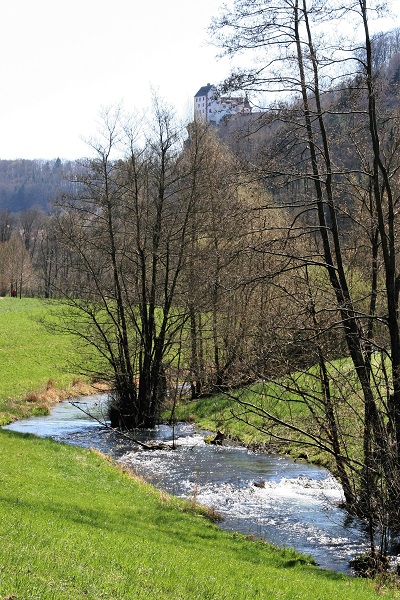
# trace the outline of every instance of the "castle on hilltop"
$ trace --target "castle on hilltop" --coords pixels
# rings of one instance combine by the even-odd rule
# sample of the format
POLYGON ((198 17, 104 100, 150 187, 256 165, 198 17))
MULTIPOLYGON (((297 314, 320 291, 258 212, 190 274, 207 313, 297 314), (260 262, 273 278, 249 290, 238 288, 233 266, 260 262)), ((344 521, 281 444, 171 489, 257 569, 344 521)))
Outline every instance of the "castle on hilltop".
POLYGON ((251 113, 251 107, 247 98, 235 97, 218 97, 216 87, 208 82, 207 85, 200 88, 194 97, 194 114, 195 118, 203 120, 206 122, 218 125, 223 118, 240 113, 245 114, 251 113))

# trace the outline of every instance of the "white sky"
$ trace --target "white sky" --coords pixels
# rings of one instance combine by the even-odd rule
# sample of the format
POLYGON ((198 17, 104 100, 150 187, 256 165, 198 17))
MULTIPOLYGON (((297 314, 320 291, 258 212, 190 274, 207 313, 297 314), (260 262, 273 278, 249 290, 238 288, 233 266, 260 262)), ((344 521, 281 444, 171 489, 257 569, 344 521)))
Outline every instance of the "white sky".
POLYGON ((151 88, 155 89, 160 97, 173 105, 180 116, 191 115, 194 95, 203 84, 220 82, 229 70, 228 60, 216 61, 216 49, 206 45, 207 27, 221 4, 222 0, 52 0, 2 0, 0 28, 0 159, 21 158, 77 158, 89 154, 88 146, 81 140, 95 135, 101 109, 122 103, 128 113, 151 105, 151 88))
MULTIPOLYGON (((127 112, 150 106, 151 88, 155 89, 161 97, 174 106, 178 114, 187 120, 191 117, 194 95, 203 84, 220 82, 231 68, 228 60, 215 60, 216 49, 207 45, 207 27, 224 0, 55 0, 2 0, 0 28, 0 159, 25 158, 78 158, 89 153, 88 146, 81 140, 95 135, 100 109, 122 103, 127 112)), ((391 28, 400 25, 396 20, 390 22, 391 28)))

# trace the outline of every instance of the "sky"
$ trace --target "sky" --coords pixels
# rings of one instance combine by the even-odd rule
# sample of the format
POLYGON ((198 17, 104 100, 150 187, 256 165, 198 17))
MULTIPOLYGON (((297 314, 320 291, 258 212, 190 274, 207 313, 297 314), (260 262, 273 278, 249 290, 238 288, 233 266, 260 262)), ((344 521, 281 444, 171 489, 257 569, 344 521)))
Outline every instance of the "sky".
MULTIPOLYGON (((101 110, 121 104, 127 112, 134 113, 151 106, 152 89, 163 100, 172 105, 183 120, 189 121, 192 115, 194 95, 203 84, 220 82, 229 72, 231 66, 228 59, 216 59, 217 49, 207 43, 207 29, 212 17, 216 15, 224 0, 69 0, 65 2, 50 0, 3 0, 0 30, 0 159, 50 159, 54 158, 75 159, 90 154, 86 141, 96 135, 101 110)), ((391 19, 388 27, 400 26, 398 19, 391 19)))
POLYGON ((151 105, 152 89, 163 100, 172 105, 180 117, 191 116, 194 96, 201 86, 221 81, 229 70, 228 60, 216 60, 216 49, 207 44, 207 27, 222 3, 217 0, 71 0, 65 2, 50 0, 3 0, 0 30, 0 82, 0 159, 45 159, 58 158, 73 159, 88 155, 88 145, 84 142, 96 134, 100 114, 103 109, 121 104, 127 112, 133 113, 151 105))

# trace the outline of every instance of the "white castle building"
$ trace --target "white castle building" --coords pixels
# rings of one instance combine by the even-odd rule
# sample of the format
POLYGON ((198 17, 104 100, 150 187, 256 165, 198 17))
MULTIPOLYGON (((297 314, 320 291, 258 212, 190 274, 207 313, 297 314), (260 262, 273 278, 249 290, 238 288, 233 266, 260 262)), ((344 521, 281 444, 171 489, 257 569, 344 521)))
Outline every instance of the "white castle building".
POLYGON ((213 124, 219 124, 224 117, 233 115, 239 113, 251 113, 251 107, 248 101, 247 97, 243 98, 237 97, 218 97, 216 87, 208 82, 207 85, 200 88, 194 97, 194 114, 195 118, 200 119, 213 124))

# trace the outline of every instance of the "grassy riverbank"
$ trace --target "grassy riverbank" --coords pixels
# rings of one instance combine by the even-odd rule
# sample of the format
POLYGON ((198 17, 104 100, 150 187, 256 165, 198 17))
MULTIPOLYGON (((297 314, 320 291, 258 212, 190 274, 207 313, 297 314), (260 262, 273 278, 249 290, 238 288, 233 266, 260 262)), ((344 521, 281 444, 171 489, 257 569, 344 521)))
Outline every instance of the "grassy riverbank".
MULTIPOLYGON (((308 409, 297 392, 286 390, 276 382, 268 382, 254 384, 227 392, 191 400, 181 400, 173 410, 174 421, 194 421, 200 428, 212 431, 223 430, 227 438, 241 442, 252 448, 290 455, 295 458, 306 457, 312 463, 322 465, 330 469, 334 466, 332 456, 327 452, 323 452, 316 446, 310 445, 307 436, 299 431, 319 434, 318 426, 313 423, 308 409), (300 430, 294 432, 282 424, 286 422, 294 424, 300 430), (272 413, 280 423, 273 423, 266 415, 272 413)), ((353 441, 348 441, 348 447, 356 459, 360 449, 358 444, 359 436, 359 420, 357 414, 349 411, 344 407, 341 417, 353 430, 353 441)), ((315 384, 315 379, 304 373, 297 378, 298 386, 310 393, 311 385, 315 384)), ((363 406, 359 398, 354 393, 354 403, 359 402, 359 414, 362 414, 363 406)), ((343 373, 347 373, 349 361, 343 359, 342 364, 343 373)), ((162 415, 167 420, 171 419, 171 408, 162 415)), ((317 399, 320 390, 316 389, 314 393, 317 399)), ((324 418, 321 411, 320 416, 324 418)))
POLYGON ((69 394, 76 395, 87 390, 87 382, 73 370, 73 366, 77 361, 79 350, 71 337, 55 333, 44 327, 42 322, 52 307, 51 303, 36 299, 0 298, 0 425, 25 416, 46 412, 47 408, 60 397, 64 397, 69 394))
POLYGON ((243 536, 220 531, 190 502, 185 503, 159 492, 109 463, 97 453, 32 437, 0 431, 0 598, 20 600, 145 599, 201 599, 236 600, 254 598, 277 600, 329 600, 333 597, 362 600, 377 599, 383 593, 386 598, 400 598, 400 592, 378 589, 376 584, 324 571, 308 564, 306 559, 289 550, 279 549, 243 536))
MULTIPOLYGON (((197 399, 180 401, 174 409, 174 420, 195 422, 200 428, 211 431, 223 430, 228 438, 239 441, 251 447, 284 453, 297 457, 307 452, 314 463, 321 463, 328 467, 327 457, 322 456, 316 449, 310 450, 307 446, 303 448, 300 444, 291 444, 283 439, 291 436, 289 431, 283 428, 274 427, 274 434, 283 436, 280 442, 276 438, 268 435, 263 427, 264 419, 260 416, 251 413, 251 421, 255 426, 250 425, 247 421, 245 412, 236 400, 236 396, 240 397, 242 401, 256 405, 262 405, 262 398, 266 392, 263 384, 255 384, 246 388, 241 388, 228 393, 223 393, 197 399), (236 414, 243 417, 242 420, 235 417, 236 414), (264 430, 260 431, 257 427, 264 430)), ((286 413, 290 411, 292 416, 296 415, 299 425, 303 419, 309 418, 308 414, 301 403, 280 401, 280 403, 276 402, 274 407, 277 414, 283 419, 286 413)), ((163 416, 167 421, 170 417, 171 411, 166 410, 163 416)))

